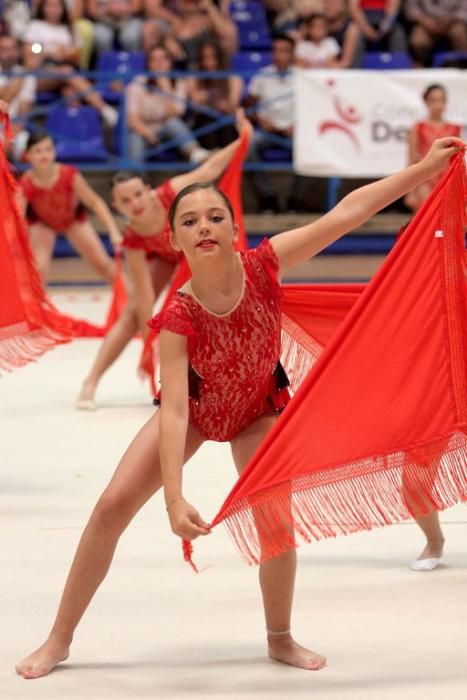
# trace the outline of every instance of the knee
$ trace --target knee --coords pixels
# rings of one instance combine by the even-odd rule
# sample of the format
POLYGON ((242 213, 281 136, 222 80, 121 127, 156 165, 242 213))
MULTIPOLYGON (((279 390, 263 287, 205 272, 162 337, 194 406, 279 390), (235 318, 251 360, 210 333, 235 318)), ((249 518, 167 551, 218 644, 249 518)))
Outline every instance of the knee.
POLYGON ((135 334, 138 328, 136 308, 134 305, 128 305, 122 312, 120 316, 120 322, 128 331, 135 334))
POLYGON ((448 34, 450 39, 456 47, 460 46, 464 49, 467 43, 467 26, 462 22, 455 22, 449 27, 448 34))
POLYGON ((415 25, 411 33, 410 38, 410 42, 412 46, 423 46, 423 47, 431 45, 432 40, 430 35, 425 28, 420 25, 415 25))
POLYGON ((119 535, 126 527, 131 519, 130 511, 127 503, 124 498, 118 495, 104 492, 95 506, 92 516, 94 526, 102 532, 106 532, 109 534, 119 535))

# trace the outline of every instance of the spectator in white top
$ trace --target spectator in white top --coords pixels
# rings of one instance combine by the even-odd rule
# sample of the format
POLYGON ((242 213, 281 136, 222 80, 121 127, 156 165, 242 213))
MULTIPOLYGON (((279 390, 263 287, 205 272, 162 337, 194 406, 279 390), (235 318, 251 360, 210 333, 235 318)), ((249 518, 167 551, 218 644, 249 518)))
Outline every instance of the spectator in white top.
MULTIPOLYGON (((89 19, 85 17, 86 5, 86 0, 64 0, 72 26, 73 35, 76 37, 76 42, 80 49, 80 58, 79 65, 82 70, 88 70, 93 52, 94 44, 94 23, 89 19)), ((32 5, 35 11, 39 7, 40 0, 33 0, 32 5)))
POLYGON ((339 45, 335 39, 329 35, 329 31, 328 20, 324 14, 314 14, 304 20, 303 25, 303 38, 297 42, 295 49, 295 57, 297 65, 304 68, 327 67, 337 67, 338 63, 337 59, 340 53, 340 49, 339 45))
MULTIPOLYGON (((209 151, 201 147, 182 118, 186 110, 186 85, 184 80, 175 80, 168 76, 156 75, 150 77, 140 76, 130 83, 127 89, 127 105, 129 133, 129 157, 136 161, 143 161, 147 148, 153 147, 160 142, 178 139, 177 149, 193 163, 200 163, 210 155, 209 151)), ((171 55, 165 46, 159 45, 147 52, 147 70, 152 73, 166 73, 173 70, 171 55)))
MULTIPOLYGON (((249 85, 246 106, 255 109, 254 113, 248 115, 253 123, 260 128, 253 133, 248 157, 250 161, 260 162, 262 158, 262 153, 265 148, 274 146, 274 140, 269 136, 278 136, 288 139, 292 139, 294 126, 294 91, 293 84, 294 42, 289 36, 280 36, 273 40, 272 64, 264 68, 255 75, 249 85)), ((278 198, 266 173, 263 170, 254 174, 253 180, 259 199, 260 208, 264 211, 278 211, 280 207, 278 198)), ((295 177, 287 202, 288 209, 296 208, 295 204, 297 199, 293 190, 299 184, 295 177)))
POLYGON ((36 98, 36 79, 32 76, 24 75, 24 70, 20 63, 20 53, 18 41, 14 36, 2 35, 0 39, 0 99, 8 103, 14 137, 13 152, 15 158, 19 159, 24 151, 28 135, 25 129, 25 119, 33 106, 36 98))
POLYGON ((39 0, 36 11, 36 18, 30 23, 24 36, 25 48, 25 66, 30 70, 50 70, 61 75, 50 77, 40 77, 38 81, 38 90, 65 90, 65 93, 76 92, 82 95, 83 99, 98 110, 106 123, 110 126, 115 125, 118 119, 118 113, 114 108, 104 102, 100 94, 94 91, 90 82, 75 72, 79 64, 80 48, 75 40, 71 27, 67 7, 64 0, 39 0))

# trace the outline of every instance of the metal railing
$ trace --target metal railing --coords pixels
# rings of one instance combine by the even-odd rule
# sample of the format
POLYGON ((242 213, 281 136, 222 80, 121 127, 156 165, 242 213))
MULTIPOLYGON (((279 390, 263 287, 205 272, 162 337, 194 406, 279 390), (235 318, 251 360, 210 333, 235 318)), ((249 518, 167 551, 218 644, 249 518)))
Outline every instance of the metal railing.
MULTIPOLYGON (((25 71, 24 75, 33 75, 37 78, 57 78, 66 83, 66 78, 75 75, 88 78, 93 83, 92 90, 106 93, 113 82, 121 83, 122 89, 115 92, 115 105, 120 115, 119 122, 110 135, 107 131, 107 137, 113 136, 114 153, 109 151, 109 158, 104 162, 91 162, 84 160, 75 163, 84 171, 132 170, 151 171, 187 171, 195 166, 181 158, 157 160, 158 156, 173 153, 173 149, 183 142, 179 137, 166 140, 146 149, 144 161, 135 160, 130 157, 128 145, 128 130, 126 89, 130 82, 138 76, 150 77, 167 77, 175 79, 199 78, 206 79, 225 79, 236 74, 243 79, 245 86, 252 77, 258 74, 260 70, 234 71, 172 71, 165 73, 151 73, 147 71, 79 71, 65 76, 61 72, 50 70, 25 71)), ((167 95, 173 100, 179 100, 185 105, 185 113, 180 117, 189 123, 190 117, 199 114, 212 119, 212 123, 189 129, 195 139, 216 131, 227 125, 235 125, 235 115, 221 112, 210 106, 206 106, 165 92, 155 85, 151 89, 162 96, 167 95)), ((69 99, 57 95, 57 99, 41 104, 39 91, 37 103, 27 116, 16 120, 23 123, 26 130, 31 131, 47 125, 47 116, 54 110, 69 106, 69 99), (38 123, 45 121, 45 125, 38 123)), ((280 171, 293 172, 291 157, 290 160, 246 161, 244 167, 245 171, 280 171)), ((265 131, 256 126, 254 130, 266 134, 271 147, 278 147, 291 156, 293 146, 291 139, 265 131)), ((340 178, 327 178, 328 186, 326 201, 328 210, 337 202, 340 178)), ((253 116, 264 107, 281 100, 288 99, 292 96, 293 90, 277 97, 245 109, 247 116, 253 116)), ((52 138, 64 140, 63 134, 51 133, 52 138)), ((85 98, 86 94, 76 92, 80 99, 85 98)), ((12 73, 10 78, 18 78, 18 73, 12 73)), ((245 88, 244 97, 248 94, 245 88)), ((262 73, 266 78, 268 73, 262 73)))

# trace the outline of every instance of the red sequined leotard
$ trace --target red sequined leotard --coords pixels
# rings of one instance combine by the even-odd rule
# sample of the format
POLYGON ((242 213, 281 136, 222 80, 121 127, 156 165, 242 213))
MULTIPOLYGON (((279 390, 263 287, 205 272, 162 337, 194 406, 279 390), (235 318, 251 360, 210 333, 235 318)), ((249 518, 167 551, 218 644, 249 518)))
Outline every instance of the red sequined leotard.
POLYGON ((229 314, 217 315, 207 311, 190 293, 178 291, 166 309, 148 323, 157 333, 163 328, 188 337, 190 422, 207 440, 230 441, 260 416, 275 414, 284 408, 290 397, 286 388, 288 381, 279 361, 281 346, 281 294, 278 279, 278 259, 269 241, 264 240, 258 248, 240 254, 244 269, 244 289, 241 300, 229 314))
POLYGON ((420 160, 427 154, 434 141, 439 138, 450 137, 461 137, 461 128, 459 125, 448 123, 444 123, 436 127, 427 122, 418 122, 415 126, 417 138, 418 156, 420 160))
POLYGON ((26 218, 29 225, 38 222, 44 223, 57 233, 63 232, 76 221, 82 222, 87 219, 86 211, 74 191, 74 180, 79 171, 72 166, 60 164, 58 179, 52 187, 44 188, 35 184, 27 171, 21 178, 20 183, 23 194, 27 202, 26 218))
MULTIPOLYGON (((179 263, 183 256, 181 252, 175 250, 172 246, 170 240, 170 226, 167 218, 166 222, 162 230, 150 235, 143 235, 137 232, 128 225, 124 231, 124 239, 122 245, 125 248, 142 250, 146 252, 146 256, 149 260, 154 257, 159 257, 168 262, 175 264, 179 263)), ((155 190, 155 193, 167 213, 176 195, 176 194, 169 180, 155 190)))

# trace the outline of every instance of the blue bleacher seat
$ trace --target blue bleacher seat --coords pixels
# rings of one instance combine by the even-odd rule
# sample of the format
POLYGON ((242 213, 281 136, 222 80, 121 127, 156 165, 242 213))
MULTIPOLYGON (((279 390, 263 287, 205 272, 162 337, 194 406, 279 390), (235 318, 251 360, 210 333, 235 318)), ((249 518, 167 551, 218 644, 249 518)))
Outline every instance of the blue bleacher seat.
POLYGON ((116 104, 119 100, 119 93, 111 89, 111 83, 120 80, 126 83, 130 73, 139 73, 144 72, 146 64, 145 52, 139 51, 133 51, 129 52, 121 51, 103 51, 98 54, 96 70, 108 73, 116 73, 113 78, 105 78, 98 83, 96 87, 103 97, 105 101, 116 104))
POLYGON ((55 142, 58 160, 71 162, 75 161, 104 162, 108 160, 109 154, 104 145, 102 128, 99 115, 93 107, 65 107, 50 110, 47 117, 47 128, 55 142))
POLYGON ((271 52, 267 51, 247 51, 243 52, 239 52, 233 56, 232 65, 233 70, 244 71, 256 71, 266 66, 271 64, 272 59, 271 52))
POLYGON ((47 105, 51 103, 60 99, 60 94, 52 91, 37 91, 37 103, 40 105, 47 105))
POLYGON ((233 20, 238 24, 245 22, 252 21, 255 19, 262 21, 266 21, 266 16, 264 8, 261 2, 258 2, 254 0, 234 0, 230 5, 230 14, 233 20))
POLYGON ((239 37, 240 49, 243 51, 250 50, 270 50, 272 46, 272 40, 269 28, 266 24, 257 24, 253 22, 237 25, 239 29, 239 37))
POLYGON ((440 52, 435 54, 433 60, 433 67, 441 67, 448 62, 467 64, 467 52, 457 51, 450 51, 448 52, 440 52))
POLYGON ((362 68, 367 69, 387 70, 396 69, 410 69, 412 66, 412 62, 410 56, 404 52, 396 52, 392 53, 386 52, 369 52, 364 54, 362 62, 362 68))

